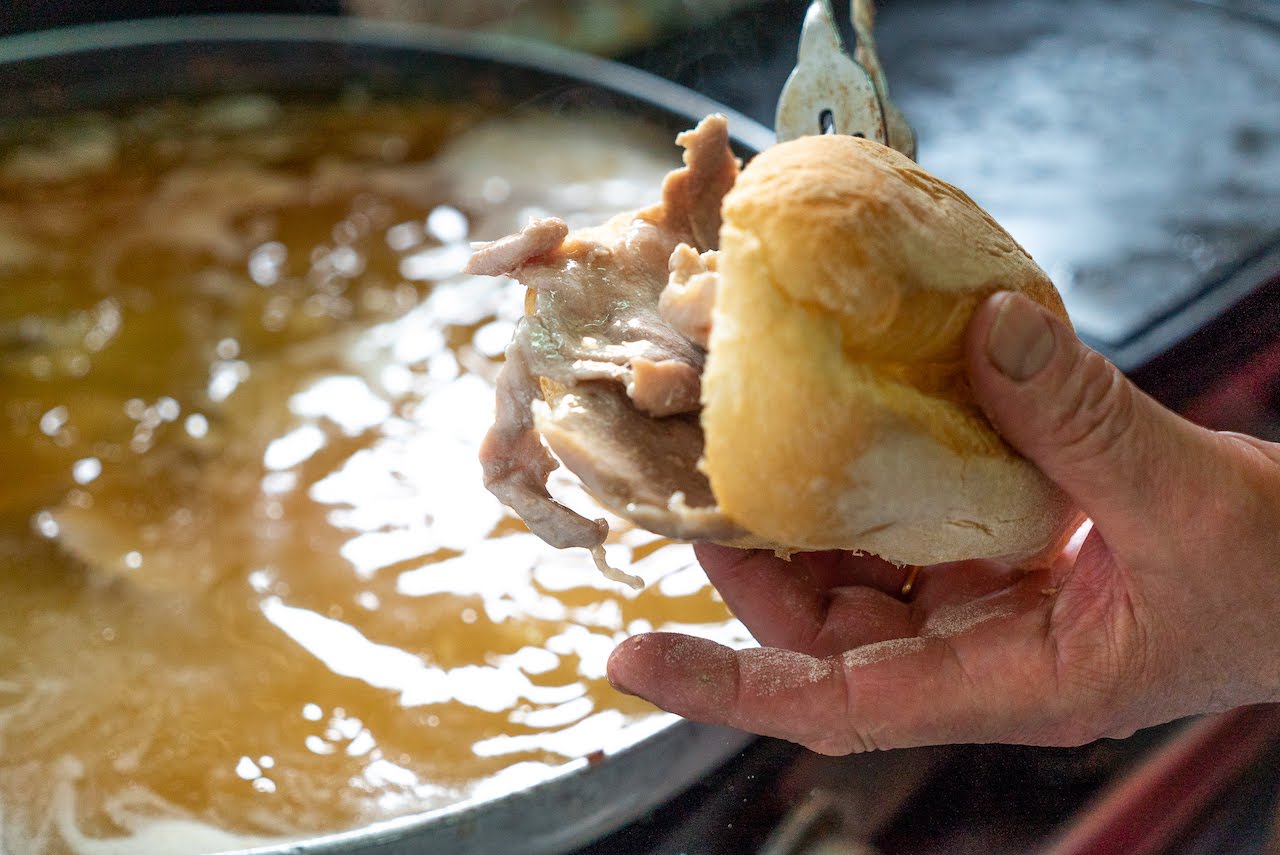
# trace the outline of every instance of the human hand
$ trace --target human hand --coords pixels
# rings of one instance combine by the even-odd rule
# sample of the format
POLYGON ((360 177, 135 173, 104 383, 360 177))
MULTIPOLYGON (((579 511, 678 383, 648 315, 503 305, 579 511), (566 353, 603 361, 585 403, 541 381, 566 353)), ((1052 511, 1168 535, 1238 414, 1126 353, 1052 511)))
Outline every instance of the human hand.
POLYGON ((1180 418, 1146 396, 1056 319, 1019 295, 996 294, 980 307, 967 332, 968 373, 977 399, 1003 437, 1067 492, 1092 519, 1047 568, 1026 571, 988 560, 924 567, 907 602, 899 596, 908 571, 875 559, 843 553, 812 553, 781 561, 772 554, 701 545, 697 553, 711 580, 763 647, 736 651, 703 639, 670 633, 640 634, 620 644, 608 663, 613 685, 686 717, 795 741, 821 753, 840 754, 874 749, 963 742, 1076 745, 1191 714, 1280 699, 1280 446, 1241 435, 1209 431, 1180 418))

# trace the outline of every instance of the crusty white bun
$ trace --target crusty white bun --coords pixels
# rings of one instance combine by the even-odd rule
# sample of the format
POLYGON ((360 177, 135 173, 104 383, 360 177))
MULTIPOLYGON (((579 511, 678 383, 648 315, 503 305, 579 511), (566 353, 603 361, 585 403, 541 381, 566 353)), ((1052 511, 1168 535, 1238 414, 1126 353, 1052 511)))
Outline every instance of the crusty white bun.
POLYGON ((893 149, 859 138, 830 134, 803 138, 770 148, 753 159, 723 201, 719 261, 720 283, 713 308, 709 354, 702 380, 703 469, 722 513, 758 538, 796 550, 843 549, 869 552, 895 562, 919 565, 974 558, 1030 559, 1054 550, 1079 518, 1067 497, 1000 438, 975 403, 964 372, 963 343, 968 321, 982 301, 997 290, 1019 291, 1067 321, 1062 301, 1048 277, 1010 236, 963 192, 931 175, 893 149))
POLYGON ((790 552, 833 549, 867 552, 899 564, 926 565, 966 559, 1002 558, 1026 567, 1054 554, 1080 517, 1065 495, 999 437, 972 397, 963 362, 964 338, 973 312, 999 289, 1021 292, 1066 320, 1063 304, 1048 277, 1002 228, 963 193, 890 148, 862 139, 837 135, 806 137, 771 147, 739 173, 723 116, 711 116, 680 138, 687 166, 668 175, 660 204, 575 233, 557 220, 534 221, 517 235, 479 248, 468 269, 476 273, 512 275, 530 287, 528 314, 517 328, 498 382, 498 416, 481 452, 487 486, 546 541, 588 548, 610 578, 639 583, 605 562, 606 521, 585 518, 554 501, 545 488, 553 451, 600 503, 639 526, 667 536, 790 552))

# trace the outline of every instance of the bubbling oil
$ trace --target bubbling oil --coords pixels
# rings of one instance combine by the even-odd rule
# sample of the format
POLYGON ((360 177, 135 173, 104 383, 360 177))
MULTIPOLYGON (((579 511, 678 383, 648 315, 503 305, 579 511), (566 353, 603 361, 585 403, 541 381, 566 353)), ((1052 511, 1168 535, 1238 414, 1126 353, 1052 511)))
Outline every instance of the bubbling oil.
MULTIPOLYGON (((524 299, 516 283, 460 275, 471 241, 494 238, 550 211, 582 224, 655 200, 661 176, 679 161, 667 134, 628 120, 537 115, 484 119, 467 108, 372 100, 357 93, 334 104, 286 104, 256 95, 28 122, 0 130, 0 793, 0 850, 17 854, 211 851, 340 829, 528 785, 654 721, 655 710, 608 687, 603 662, 616 642, 634 631, 671 627, 739 644, 745 640, 685 548, 615 523, 610 555, 650 583, 639 595, 600 578, 587 555, 559 552, 541 543, 482 488, 476 447, 492 415, 492 381, 524 299)), ((602 516, 567 477, 552 484, 566 503, 602 516)))

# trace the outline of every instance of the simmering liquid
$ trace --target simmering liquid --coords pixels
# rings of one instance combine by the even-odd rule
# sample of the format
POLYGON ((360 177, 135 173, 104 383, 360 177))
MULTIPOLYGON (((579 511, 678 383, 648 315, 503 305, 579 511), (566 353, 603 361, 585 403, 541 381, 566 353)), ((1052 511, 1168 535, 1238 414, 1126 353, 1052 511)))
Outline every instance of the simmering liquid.
MULTIPOLYGON (((29 123, 0 131, 0 851, 15 853, 200 851, 331 830, 525 786, 653 721, 654 709, 609 688, 604 660, 621 637, 650 628, 682 629, 736 644, 745 640, 686 549, 615 523, 609 556, 649 582, 638 595, 599 577, 588 556, 547 548, 482 488, 476 448, 492 416, 492 381, 524 298, 518 284, 459 275, 472 241, 495 238, 548 211, 584 223, 656 200, 660 177, 679 160, 668 134, 622 120, 527 115, 483 122, 465 109, 372 101, 355 93, 336 105, 283 104, 257 96, 29 123)), ((590 500, 564 476, 551 489, 589 514, 590 500)))

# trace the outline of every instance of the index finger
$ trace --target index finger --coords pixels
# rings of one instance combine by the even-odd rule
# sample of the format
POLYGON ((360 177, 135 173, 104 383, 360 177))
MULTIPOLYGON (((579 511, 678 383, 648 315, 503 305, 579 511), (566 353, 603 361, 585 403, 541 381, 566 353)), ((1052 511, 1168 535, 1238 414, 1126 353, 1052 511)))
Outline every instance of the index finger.
POLYGON ((947 743, 1034 739, 1034 730, 1019 734, 1036 702, 1046 697, 1024 668, 991 669, 978 677, 964 669, 950 640, 941 637, 895 639, 861 647, 836 656, 816 657, 775 648, 756 648, 736 651, 704 639, 670 633, 647 633, 622 642, 609 660, 608 678, 619 689, 645 698, 662 708, 693 720, 724 725, 796 742, 823 754, 844 754, 871 750, 947 743))

